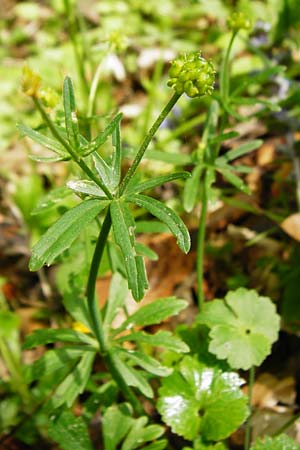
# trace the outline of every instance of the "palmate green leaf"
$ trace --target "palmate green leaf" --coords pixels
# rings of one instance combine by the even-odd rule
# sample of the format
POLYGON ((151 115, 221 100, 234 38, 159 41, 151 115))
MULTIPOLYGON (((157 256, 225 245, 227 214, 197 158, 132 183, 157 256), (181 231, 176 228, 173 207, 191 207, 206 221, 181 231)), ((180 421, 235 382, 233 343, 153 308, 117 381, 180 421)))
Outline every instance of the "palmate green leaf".
POLYGON ((76 192, 91 196, 98 197, 104 199, 106 198, 105 194, 102 190, 96 183, 90 180, 79 180, 75 181, 71 181, 67 182, 67 187, 76 192))
POLYGON ((64 450, 93 450, 93 446, 89 436, 88 430, 84 421, 81 417, 76 417, 69 411, 64 411, 57 416, 53 415, 50 418, 48 430, 49 437, 59 444, 60 448, 64 450))
POLYGON ((34 141, 52 151, 58 155, 61 159, 66 160, 70 159, 70 155, 66 152, 64 148, 60 143, 55 140, 36 131, 31 128, 26 126, 22 124, 18 124, 17 127, 23 136, 27 136, 33 140, 34 141))
POLYGON ((182 310, 186 308, 188 304, 187 301, 173 297, 164 297, 157 300, 139 308, 136 312, 126 319, 126 320, 118 330, 119 331, 126 328, 131 324, 139 326, 147 326, 151 325, 158 324, 169 317, 176 315, 182 310))
POLYGON ((108 138, 114 131, 116 127, 118 127, 122 118, 122 113, 119 113, 113 118, 105 128, 102 133, 101 133, 93 140, 89 143, 88 142, 85 146, 81 146, 81 151, 83 155, 83 156, 87 156, 92 153, 96 151, 102 145, 106 142, 108 138))
POLYGON ((64 81, 63 90, 63 99, 65 115, 65 121, 66 129, 68 137, 70 144, 75 148, 73 149, 78 149, 80 144, 79 133, 78 121, 77 117, 76 110, 75 96, 72 82, 70 78, 66 77, 64 81))
POLYGON ((220 359, 226 359, 231 368, 248 370, 251 366, 259 366, 271 351, 271 345, 277 340, 278 336, 280 319, 276 312, 275 307, 271 300, 267 297, 259 296, 255 290, 249 290, 244 288, 240 288, 235 291, 231 291, 225 296, 225 301, 219 300, 215 300, 206 304, 203 310, 198 317, 198 322, 207 325, 210 329, 209 336, 211 340, 209 347, 209 351, 214 354, 220 359))
POLYGON ((138 371, 131 367, 120 358, 119 351, 118 353, 115 348, 111 354, 114 364, 118 370, 122 375, 128 386, 132 386, 137 388, 145 396, 149 398, 153 398, 153 391, 150 385, 146 380, 140 371, 138 371))
POLYGON ((97 342, 91 337, 84 333, 78 332, 74 330, 66 328, 62 328, 58 329, 39 329, 35 330, 32 334, 25 337, 25 341, 23 345, 23 350, 27 350, 35 347, 41 345, 45 345, 50 343, 61 342, 65 342, 72 343, 94 345, 97 349, 97 342))
POLYGON ((63 187, 54 188, 48 193, 42 197, 35 208, 31 211, 31 215, 36 215, 44 213, 52 210, 61 204, 68 196, 73 195, 67 187, 63 186, 63 187))
POLYGON ((107 408, 103 416, 102 421, 103 430, 104 450, 116 450, 118 445, 123 439, 126 435, 134 422, 134 420, 131 416, 131 411, 128 404, 123 404, 119 405, 114 405, 107 408))
POLYGON ((130 431, 126 437, 120 450, 133 450, 141 447, 144 448, 143 444, 150 441, 153 441, 160 437, 164 432, 163 426, 157 425, 147 425, 148 421, 147 417, 143 416, 135 420, 132 426, 130 431))
POLYGON ((135 226, 132 216, 126 204, 121 200, 113 200, 110 206, 110 210, 113 229, 116 242, 120 248, 124 258, 128 281, 129 288, 132 292, 134 299, 138 301, 142 299, 144 295, 144 290, 148 287, 143 260, 141 256, 136 255, 134 230, 135 226))
POLYGON ((146 371, 152 374, 157 376, 164 377, 169 375, 174 371, 171 368, 163 366, 160 362, 144 353, 134 350, 128 350, 120 348, 116 348, 120 355, 121 354, 135 365, 142 367, 146 371))
POLYGON ((149 334, 145 332, 141 332, 135 331, 130 334, 130 335, 117 339, 118 342, 129 341, 133 341, 150 345, 150 346, 159 347, 172 351, 180 353, 185 353, 189 352, 189 347, 179 338, 171 333, 172 332, 160 330, 155 334, 149 334))
POLYGON ((200 179, 203 168, 203 166, 199 164, 193 170, 191 176, 186 182, 184 188, 183 204, 184 206, 185 211, 190 212, 191 212, 195 205, 197 199, 197 195, 199 188, 200 183, 200 179))
POLYGON ((188 172, 178 172, 172 174, 156 177, 141 183, 133 184, 129 184, 127 189, 126 190, 126 195, 135 194, 136 194, 143 191, 152 189, 155 187, 160 186, 165 183, 173 181, 177 179, 186 179, 190 177, 190 173, 188 172))
POLYGON ((228 151, 227 153, 216 159, 216 164, 219 165, 232 161, 235 159, 245 155, 260 147, 263 143, 263 141, 261 140, 255 140, 248 142, 228 151))
POLYGON ((126 200, 135 204, 145 209, 160 220, 166 224, 172 233, 176 238, 179 246, 184 253, 188 253, 191 244, 190 237, 189 233, 185 225, 181 219, 174 213, 174 211, 159 201, 152 198, 148 196, 140 194, 126 196, 126 200))
POLYGON ((80 233, 109 203, 109 201, 102 201, 94 199, 90 199, 81 203, 67 212, 56 222, 52 225, 42 237, 35 245, 32 250, 32 254, 29 265, 30 270, 33 271, 40 269, 45 264, 49 265, 64 251, 70 247, 70 246, 80 233))
POLYGON ((248 415, 247 398, 240 389, 240 385, 243 383, 236 373, 230 372, 223 372, 216 368, 209 368, 190 356, 186 356, 181 362, 178 369, 170 376, 163 379, 161 388, 159 390, 159 399, 157 405, 158 410, 166 424, 170 426, 173 432, 190 440, 194 439, 200 434, 206 441, 219 441, 229 436, 244 422, 248 415))
POLYGON ((88 381, 91 372, 92 366, 95 356, 95 351, 88 351, 87 346, 79 362, 67 376, 59 385, 52 396, 49 402, 50 408, 57 408, 64 404, 65 404, 69 407, 71 407, 79 394, 81 394, 84 390, 88 381))
POLYGON ((103 416, 103 426, 104 450, 116 450, 118 447, 122 450, 133 450, 137 448, 145 448, 149 450, 159 450, 165 448, 166 444, 166 441, 159 441, 153 442, 162 435, 164 431, 163 427, 156 425, 147 425, 148 421, 148 418, 144 416, 137 419, 131 418, 131 411, 128 404, 112 405, 106 410, 103 416), (148 446, 143 445, 149 441, 153 443, 148 446))
POLYGON ((251 450, 300 450, 300 444, 298 444, 290 437, 284 434, 283 434, 276 437, 267 437, 259 439, 255 442, 253 446, 251 446, 251 450))

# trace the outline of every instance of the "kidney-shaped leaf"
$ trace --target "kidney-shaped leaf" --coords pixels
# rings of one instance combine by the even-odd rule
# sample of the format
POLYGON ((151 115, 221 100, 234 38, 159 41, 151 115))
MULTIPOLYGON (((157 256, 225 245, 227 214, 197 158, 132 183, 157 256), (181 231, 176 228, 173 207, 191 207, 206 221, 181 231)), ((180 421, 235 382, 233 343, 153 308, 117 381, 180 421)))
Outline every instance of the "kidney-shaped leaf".
POLYGON ((248 370, 252 366, 259 366, 271 350, 271 345, 277 340, 279 329, 279 323, 280 319, 275 310, 275 306, 269 298, 260 296, 255 290, 249 290, 244 288, 240 288, 235 291, 231 291, 225 296, 225 301, 219 300, 215 300, 206 304, 204 309, 199 316, 199 322, 207 325, 210 329, 209 336, 211 340, 209 347, 210 352, 214 354, 220 359, 226 359, 229 364, 232 368, 248 370))
POLYGON ((199 434, 207 441, 217 441, 226 438, 240 426, 248 416, 247 398, 240 389, 242 381, 235 372, 223 372, 216 368, 209 368, 187 355, 181 362, 178 369, 169 377, 163 379, 162 386, 159 390, 158 410, 166 424, 170 426, 173 432, 182 436, 187 439, 192 440, 199 434))
POLYGON ((95 199, 90 199, 78 205, 67 212, 56 222, 52 225, 42 237, 35 245, 32 250, 32 254, 29 265, 30 270, 33 271, 40 269, 45 264, 49 265, 64 251, 70 247, 70 246, 80 233, 109 203, 108 201, 102 201, 95 199))
POLYGON ((89 436, 88 431, 83 419, 80 417, 75 417, 71 412, 67 411, 63 411, 60 415, 56 417, 54 415, 50 418, 48 431, 49 435, 55 442, 59 444, 61 449, 66 450, 94 450, 89 436))

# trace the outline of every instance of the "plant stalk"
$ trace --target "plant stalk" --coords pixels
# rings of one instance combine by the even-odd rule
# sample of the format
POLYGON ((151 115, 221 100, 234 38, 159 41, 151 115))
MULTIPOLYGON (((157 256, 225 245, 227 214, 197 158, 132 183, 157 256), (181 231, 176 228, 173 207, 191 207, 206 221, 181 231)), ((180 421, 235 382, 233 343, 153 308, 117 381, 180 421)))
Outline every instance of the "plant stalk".
POLYGON ((235 38, 237 34, 237 32, 233 32, 230 39, 221 68, 220 81, 220 92, 222 100, 226 105, 230 91, 230 80, 229 73, 230 75, 229 67, 229 63, 230 55, 233 43, 235 38))
POLYGON ((134 175, 153 137, 158 129, 180 97, 182 95, 175 92, 154 123, 150 129, 148 133, 144 139, 138 151, 132 164, 121 183, 119 190, 120 197, 124 192, 128 184, 134 175))
POLYGON ((207 172, 206 170, 202 187, 201 210, 198 232, 197 241, 197 275, 198 297, 198 307, 200 312, 203 309, 204 303, 203 278, 204 280, 204 247, 205 241, 206 221, 208 204, 207 179, 207 172))
POLYGON ((299 412, 296 414, 291 418, 284 423, 272 436, 275 437, 283 433, 293 425, 300 417, 300 412, 299 412))
POLYGON ((138 415, 143 415, 143 410, 138 400, 135 395, 126 383, 114 362, 113 356, 106 341, 103 329, 101 310, 99 308, 96 295, 95 294, 96 282, 99 268, 111 226, 111 222, 110 211, 108 210, 105 217, 96 245, 90 269, 87 287, 87 298, 88 306, 92 328, 99 344, 101 354, 112 377, 124 395, 131 404, 138 415))
POLYGON ((113 197, 109 190, 107 188, 102 182, 91 170, 86 164, 82 158, 77 156, 77 154, 69 144, 61 135, 57 130, 54 125, 52 121, 46 112, 40 101, 36 98, 33 98, 33 100, 42 117, 48 126, 53 135, 64 147, 74 160, 92 181, 93 181, 101 188, 108 198, 108 199, 112 199, 113 197))
POLYGON ((246 423, 245 438, 244 450, 248 450, 250 449, 251 441, 251 425, 252 405, 252 396, 255 377, 255 370, 254 366, 252 366, 249 371, 248 393, 248 402, 250 413, 246 423))

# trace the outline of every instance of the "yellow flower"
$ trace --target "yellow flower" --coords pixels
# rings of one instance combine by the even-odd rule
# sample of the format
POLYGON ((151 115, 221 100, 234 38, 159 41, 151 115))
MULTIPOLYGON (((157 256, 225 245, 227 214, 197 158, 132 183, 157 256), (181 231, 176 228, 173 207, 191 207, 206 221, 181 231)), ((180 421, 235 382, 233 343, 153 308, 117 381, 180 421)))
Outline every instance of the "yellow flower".
POLYGON ((39 95, 40 82, 41 80, 40 76, 29 68, 28 66, 24 66, 23 70, 22 87, 22 91, 27 95, 36 99, 39 95))
POLYGON ((87 334, 87 333, 91 332, 90 331, 85 325, 80 322, 79 323, 78 321, 73 323, 72 328, 76 331, 87 334))

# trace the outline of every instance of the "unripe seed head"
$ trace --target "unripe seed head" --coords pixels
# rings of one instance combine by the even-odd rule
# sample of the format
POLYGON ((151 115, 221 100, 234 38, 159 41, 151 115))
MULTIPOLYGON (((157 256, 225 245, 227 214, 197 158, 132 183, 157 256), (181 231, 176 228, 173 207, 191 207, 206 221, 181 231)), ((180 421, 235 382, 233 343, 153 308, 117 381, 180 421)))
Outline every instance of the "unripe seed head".
POLYGON ((213 88, 215 77, 215 71, 212 63, 203 58, 200 53, 196 52, 181 55, 172 62, 169 72, 170 78, 167 85, 171 87, 180 95, 184 92, 190 97, 195 97, 205 95, 211 95, 213 88))
POLYGON ((228 17, 227 21, 227 25, 230 30, 234 32, 236 32, 243 29, 249 31, 251 28, 251 21, 247 18, 243 12, 239 11, 235 11, 228 17))

